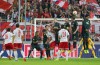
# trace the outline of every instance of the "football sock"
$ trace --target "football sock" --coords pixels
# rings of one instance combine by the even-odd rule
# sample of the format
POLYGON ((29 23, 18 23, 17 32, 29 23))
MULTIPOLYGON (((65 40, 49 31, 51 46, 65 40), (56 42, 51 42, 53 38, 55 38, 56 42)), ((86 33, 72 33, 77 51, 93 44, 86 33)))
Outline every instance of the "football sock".
POLYGON ((82 51, 80 51, 80 53, 79 57, 83 56, 82 55, 82 51))
POLYGON ((23 57, 24 59, 25 57, 23 50, 21 50, 21 53, 23 57))
POLYGON ((66 50, 65 52, 66 56, 66 60, 68 60, 68 51, 66 50))
POLYGON ((10 56, 10 52, 11 51, 7 50, 6 49, 8 56, 10 56))
POLYGON ((14 51, 15 60, 18 60, 18 56, 17 51, 14 51))
POLYGON ((60 57, 60 50, 58 50, 57 55, 57 59, 61 58, 60 57))
POLYGON ((52 60, 53 58, 54 51, 52 50, 50 50, 50 55, 52 60))
POLYGON ((0 53, 0 57, 4 52, 3 49, 0 53))
POLYGON ((96 56, 94 50, 92 50, 92 53, 94 57, 96 56))
POLYGON ((29 50, 28 59, 30 55, 32 51, 33 50, 29 50))
POLYGON ((9 56, 13 57, 13 50, 11 50, 11 55, 9 56))

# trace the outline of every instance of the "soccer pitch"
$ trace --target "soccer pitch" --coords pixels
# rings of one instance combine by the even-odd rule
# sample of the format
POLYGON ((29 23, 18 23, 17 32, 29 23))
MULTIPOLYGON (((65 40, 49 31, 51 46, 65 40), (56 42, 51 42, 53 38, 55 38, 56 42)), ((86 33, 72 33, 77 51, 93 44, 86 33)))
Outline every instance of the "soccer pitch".
POLYGON ((95 58, 97 59, 91 58, 79 58, 81 59, 75 58, 76 59, 72 58, 70 58, 67 62, 65 59, 61 59, 57 61, 52 60, 48 60, 42 59, 43 60, 30 58, 29 60, 28 58, 26 62, 23 61, 23 59, 19 59, 18 61, 14 61, 14 59, 10 60, 6 59, 0 59, 0 65, 100 65, 100 58, 95 58))

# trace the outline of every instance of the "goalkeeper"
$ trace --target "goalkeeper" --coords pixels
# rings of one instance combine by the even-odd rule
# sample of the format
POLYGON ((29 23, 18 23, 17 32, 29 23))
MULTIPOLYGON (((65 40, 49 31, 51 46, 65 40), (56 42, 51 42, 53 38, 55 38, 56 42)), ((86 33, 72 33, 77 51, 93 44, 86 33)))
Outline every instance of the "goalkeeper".
MULTIPOLYGON (((88 38, 88 49, 90 49, 92 51, 92 54, 93 54, 94 58, 98 58, 96 57, 95 52, 94 50, 95 49, 94 42, 90 38, 88 38), (94 48, 94 49, 93 49, 94 48)), ((80 48, 80 45, 82 45, 82 49, 81 48, 80 55, 79 56, 80 59, 82 55, 82 53, 84 49, 84 45, 82 44, 83 43, 83 38, 80 40, 80 45, 79 45, 80 48)))

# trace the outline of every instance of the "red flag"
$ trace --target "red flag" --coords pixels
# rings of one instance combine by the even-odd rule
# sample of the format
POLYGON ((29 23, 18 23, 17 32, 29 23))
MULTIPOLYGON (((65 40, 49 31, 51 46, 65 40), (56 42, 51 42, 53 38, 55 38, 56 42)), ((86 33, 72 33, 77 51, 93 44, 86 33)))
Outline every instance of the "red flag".
POLYGON ((12 4, 14 3, 14 0, 2 0, 7 2, 9 3, 12 4))
POLYGON ((87 3, 92 3, 94 5, 99 6, 96 0, 86 0, 87 3))
POLYGON ((0 12, 4 13, 10 9, 11 9, 12 5, 9 3, 5 1, 1 0, 0 3, 0 12))
POLYGON ((63 8, 63 9, 67 9, 69 5, 68 2, 69 1, 65 1, 59 0, 55 2, 55 4, 63 8))

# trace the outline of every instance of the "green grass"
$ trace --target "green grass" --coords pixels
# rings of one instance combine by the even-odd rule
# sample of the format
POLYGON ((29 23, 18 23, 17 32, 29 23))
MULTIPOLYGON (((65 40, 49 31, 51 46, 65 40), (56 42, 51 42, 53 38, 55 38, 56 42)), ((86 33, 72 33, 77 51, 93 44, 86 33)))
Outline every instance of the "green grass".
POLYGON ((14 59, 10 60, 6 59, 0 59, 0 65, 100 65, 100 58, 94 59, 90 58, 86 58, 76 59, 71 58, 67 61, 64 60, 66 59, 60 59, 59 61, 49 60, 41 59, 43 60, 30 58, 29 60, 28 58, 26 62, 23 61, 23 59, 19 59, 18 61, 14 61, 14 59))

